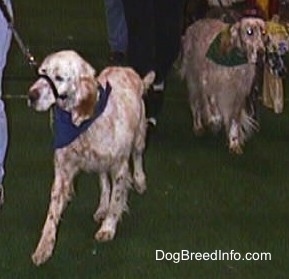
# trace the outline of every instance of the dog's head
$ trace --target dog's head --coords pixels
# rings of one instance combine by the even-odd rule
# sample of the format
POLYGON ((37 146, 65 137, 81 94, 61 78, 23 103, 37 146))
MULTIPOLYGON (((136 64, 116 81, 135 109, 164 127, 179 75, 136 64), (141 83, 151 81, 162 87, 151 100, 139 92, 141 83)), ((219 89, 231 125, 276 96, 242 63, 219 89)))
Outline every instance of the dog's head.
POLYGON ((223 45, 229 48, 236 47, 242 51, 247 57, 248 63, 257 63, 258 53, 264 53, 265 49, 264 43, 265 27, 265 23, 262 19, 253 17, 244 17, 230 27, 228 36, 227 37, 227 41, 223 45))
POLYGON ((30 87, 28 94, 28 104, 36 110, 39 111, 45 111, 55 104, 64 110, 71 112, 73 121, 75 125, 79 125, 83 121, 89 118, 93 113, 95 105, 97 101, 97 83, 95 77, 95 71, 92 66, 88 63, 74 51, 70 50, 66 50, 51 54, 45 58, 38 70, 40 76, 36 82, 30 87), (47 80, 40 75, 46 75, 53 83, 57 91, 58 97, 53 93, 53 89, 47 80))

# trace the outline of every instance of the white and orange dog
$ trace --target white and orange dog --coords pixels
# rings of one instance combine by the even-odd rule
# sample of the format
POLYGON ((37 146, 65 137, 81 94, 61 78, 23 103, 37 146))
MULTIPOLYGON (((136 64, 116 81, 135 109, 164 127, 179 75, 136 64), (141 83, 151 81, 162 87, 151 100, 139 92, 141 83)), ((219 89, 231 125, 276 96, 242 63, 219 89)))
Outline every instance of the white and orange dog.
POLYGON ((187 29, 183 41, 183 45, 184 51, 181 72, 182 77, 186 80, 189 93, 189 101, 193 119, 193 129, 196 135, 202 134, 205 129, 208 128, 216 132, 225 127, 230 152, 238 154, 242 153, 242 147, 251 134, 258 128, 258 124, 251 116, 246 106, 246 101, 252 90, 256 69, 257 57, 265 53, 265 22, 258 18, 245 17, 231 25, 216 19, 203 19, 196 22, 187 29))
POLYGON ((55 110, 55 146, 54 159, 55 175, 52 187, 50 204, 40 240, 32 258, 34 264, 39 265, 48 260, 52 255, 56 240, 57 230, 63 212, 74 192, 73 179, 80 170, 99 172, 101 191, 99 206, 94 214, 95 221, 101 222, 101 226, 95 235, 97 241, 107 241, 114 238, 117 225, 122 213, 126 209, 128 190, 131 183, 140 194, 146 190, 146 178, 143 168, 143 152, 145 147, 146 127, 145 109, 142 98, 145 91, 153 81, 155 76, 153 72, 149 73, 143 80, 132 69, 123 67, 109 67, 105 69, 96 77, 94 68, 89 64, 74 51, 67 50, 51 54, 43 62, 39 68, 40 77, 31 87, 28 94, 29 105, 37 111, 46 111, 53 106, 55 110), (56 87, 59 98, 56 98, 48 81, 40 75, 47 75, 56 87), (132 158, 132 170, 128 164, 132 158))

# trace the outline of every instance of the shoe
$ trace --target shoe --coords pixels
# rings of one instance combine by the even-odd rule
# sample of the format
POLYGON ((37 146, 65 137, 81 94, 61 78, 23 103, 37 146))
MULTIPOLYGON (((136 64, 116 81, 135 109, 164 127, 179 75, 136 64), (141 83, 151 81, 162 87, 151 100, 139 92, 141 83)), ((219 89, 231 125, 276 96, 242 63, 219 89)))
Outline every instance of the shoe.
POLYGON ((156 127, 157 125, 157 119, 154 117, 149 117, 147 120, 148 125, 152 127, 156 127))
POLYGON ((145 104, 146 110, 146 116, 148 125, 152 128, 156 127, 158 118, 163 106, 164 96, 164 83, 162 82, 163 83, 153 84, 152 86, 145 96, 144 97, 145 104))
POLYGON ((2 184, 0 184, 0 208, 4 203, 4 188, 2 184))
POLYGON ((162 82, 154 83, 152 86, 153 90, 156 92, 163 92, 165 88, 165 86, 164 81, 160 81, 162 82))
POLYGON ((110 53, 109 58, 109 64, 113 66, 121 66, 125 64, 125 53, 117 51, 114 51, 110 53))

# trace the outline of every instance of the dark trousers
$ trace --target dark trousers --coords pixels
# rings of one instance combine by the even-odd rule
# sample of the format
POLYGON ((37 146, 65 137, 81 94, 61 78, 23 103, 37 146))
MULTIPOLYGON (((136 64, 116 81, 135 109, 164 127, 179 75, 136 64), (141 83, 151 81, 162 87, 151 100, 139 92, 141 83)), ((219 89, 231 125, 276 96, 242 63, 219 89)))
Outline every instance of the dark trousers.
POLYGON ((127 54, 128 64, 134 68, 142 77, 151 70, 155 71, 157 75, 157 79, 156 82, 165 80, 168 73, 179 52, 181 35, 182 20, 184 8, 184 0, 123 0, 125 14, 128 30, 128 45, 127 54))

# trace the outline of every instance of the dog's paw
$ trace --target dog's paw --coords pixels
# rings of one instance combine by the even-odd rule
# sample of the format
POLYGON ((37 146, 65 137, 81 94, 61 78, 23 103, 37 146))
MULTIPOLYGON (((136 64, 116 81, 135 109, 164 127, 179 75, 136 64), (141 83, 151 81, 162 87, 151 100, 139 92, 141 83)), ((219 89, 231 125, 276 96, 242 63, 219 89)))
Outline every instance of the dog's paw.
POLYGON ((243 154, 243 152, 242 148, 237 140, 235 141, 230 142, 229 147, 230 154, 231 153, 239 155, 243 154))
POLYGON ((146 190, 147 188, 146 184, 146 180, 145 176, 138 176, 140 177, 135 177, 134 180, 134 187, 139 194, 143 194, 146 190))
POLYGON ((32 255, 31 258, 33 263, 37 266, 38 266, 46 262, 52 255, 52 249, 50 250, 41 249, 37 249, 32 255))
POLYGON ((52 255, 55 243, 55 238, 42 238, 39 242, 37 247, 35 251, 32 255, 31 258, 34 264, 38 266, 46 262, 52 255))
POLYGON ((100 229, 95 235, 95 239, 100 242, 104 242, 109 241, 113 239, 115 234, 115 231, 111 230, 104 230, 100 229))
POLYGON ((98 208, 96 212, 94 213, 93 218, 95 222, 100 223, 105 219, 107 215, 107 211, 106 209, 98 208))

